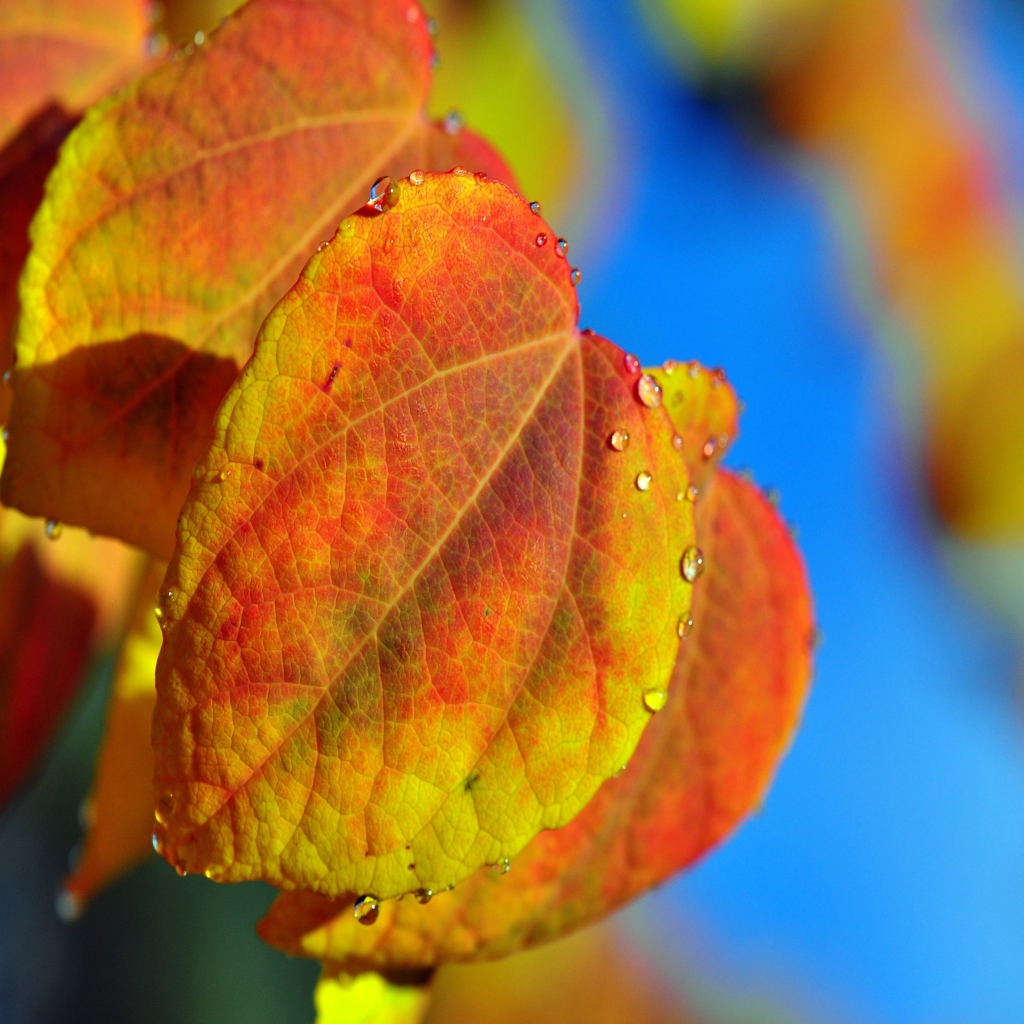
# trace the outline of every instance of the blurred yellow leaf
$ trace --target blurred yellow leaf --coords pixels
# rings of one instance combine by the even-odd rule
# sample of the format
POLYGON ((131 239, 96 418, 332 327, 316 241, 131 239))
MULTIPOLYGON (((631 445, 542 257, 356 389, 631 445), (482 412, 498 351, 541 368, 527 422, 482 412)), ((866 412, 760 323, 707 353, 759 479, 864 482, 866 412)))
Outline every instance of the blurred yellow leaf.
POLYGON ((372 972, 355 977, 323 975, 318 983, 314 997, 317 1013, 317 1024, 419 1024, 427 1008, 430 993, 426 986, 394 984, 372 972))
POLYGON ((136 594, 134 621, 119 656, 109 699, 105 734, 97 759, 94 781, 87 803, 87 830, 81 859, 64 886, 64 906, 73 917, 95 893, 149 855, 152 851, 153 811, 153 755, 149 730, 156 698, 155 667, 162 639, 155 609, 157 592, 165 570, 165 565, 151 561, 136 594))

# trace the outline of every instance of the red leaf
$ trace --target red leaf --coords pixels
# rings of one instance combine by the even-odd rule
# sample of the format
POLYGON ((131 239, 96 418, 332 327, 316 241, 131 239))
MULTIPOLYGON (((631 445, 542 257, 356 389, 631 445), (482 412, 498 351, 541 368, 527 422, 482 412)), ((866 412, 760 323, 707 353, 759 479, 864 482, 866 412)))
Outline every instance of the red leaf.
POLYGON ((728 834, 762 799, 778 761, 795 729, 809 681, 812 620, 804 569, 787 530, 768 501, 750 484, 723 470, 698 506, 698 535, 709 567, 694 589, 694 632, 683 644, 665 708, 653 720, 623 776, 605 782, 592 802, 566 828, 540 833, 503 874, 482 870, 451 892, 438 893, 426 907, 410 900, 384 902, 373 928, 356 923, 350 897, 332 900, 308 892, 282 894, 258 929, 264 940, 292 954, 318 958, 345 972, 423 969, 443 962, 495 958, 549 940, 602 917, 694 861, 728 834))

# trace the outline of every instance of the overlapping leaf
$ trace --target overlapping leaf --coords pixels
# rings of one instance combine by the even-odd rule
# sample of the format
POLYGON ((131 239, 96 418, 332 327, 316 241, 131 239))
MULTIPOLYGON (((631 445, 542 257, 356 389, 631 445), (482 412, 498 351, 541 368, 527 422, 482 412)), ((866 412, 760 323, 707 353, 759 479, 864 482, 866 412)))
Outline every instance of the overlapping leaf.
POLYGON ((63 906, 68 914, 76 916, 97 891, 152 853, 153 805, 152 786, 153 756, 150 738, 151 719, 156 700, 155 667, 161 643, 161 633, 155 613, 156 595, 166 567, 153 562, 143 576, 135 599, 134 620, 120 652, 109 699, 105 732, 99 753, 92 788, 87 801, 86 830, 81 857, 64 886, 63 906))
POLYGON ((352 914, 352 897, 331 900, 309 893, 282 894, 258 929, 265 940, 289 953, 318 958, 348 972, 422 969, 446 962, 493 958, 523 949, 598 919, 696 859, 724 837, 759 802, 796 725, 809 681, 812 622, 809 595, 802 565, 787 529, 771 505, 752 484, 721 470, 698 506, 697 533, 709 567, 695 586, 692 635, 683 642, 665 708, 653 719, 625 773, 604 783, 594 800, 567 827, 537 835, 505 874, 482 870, 452 892, 440 892, 425 907, 410 899, 382 903, 377 924, 364 928, 352 914))
MULTIPOLYGON (((91 656, 116 641, 123 624, 126 600, 139 564, 135 555, 117 542, 89 537, 85 532, 29 519, 9 509, 0 509, 0 808, 5 803, 45 751, 84 680, 91 656)), ((0 463, 5 453, 0 439, 0 463)))
POLYGON ((265 322, 252 359, 218 412, 213 445, 198 465, 164 589, 165 641, 158 665, 155 728, 158 839, 172 864, 228 881, 262 877, 282 887, 391 896, 458 883, 482 864, 514 856, 536 832, 568 823, 631 754, 649 717, 644 692, 668 684, 691 594, 678 566, 694 535, 686 469, 665 410, 639 401, 639 369, 610 343, 576 329, 577 305, 568 265, 546 223, 506 186, 463 173, 405 181, 392 211, 350 217, 265 322), (608 443, 616 429, 632 436, 625 452, 608 443))
MULTIPOLYGON (((55 162, 60 144, 77 121, 58 107, 52 106, 45 109, 24 127, 0 152, 0 366, 5 370, 10 367, 13 359, 13 337, 18 312, 17 281, 29 249, 28 227, 42 197, 45 181, 55 162)), ((10 405, 10 391, 5 380, 0 390, 0 422, 6 421, 10 405)))
POLYGON ((6 144, 25 122, 53 103, 73 112, 82 110, 124 79, 143 60, 147 5, 141 0, 6 0, 0 7, 0 147, 6 144))
POLYGON ((466 155, 472 170, 508 175, 497 156, 477 139, 446 135, 421 113, 429 85, 431 45, 418 0, 301 0, 252 0, 190 56, 168 61, 89 114, 66 142, 33 228, 33 246, 21 284, 23 314, 18 338, 10 455, 2 480, 3 501, 28 513, 54 517, 138 544, 166 559, 173 547, 173 529, 195 459, 209 441, 213 413, 250 349, 264 314, 292 283, 317 242, 330 236, 341 217, 361 204, 373 179, 423 166, 447 169, 466 155))
POLYGON ((46 747, 76 691, 88 659, 95 608, 83 592, 59 583, 43 570, 33 547, 26 543, 0 571, 0 805, 4 804, 46 747))

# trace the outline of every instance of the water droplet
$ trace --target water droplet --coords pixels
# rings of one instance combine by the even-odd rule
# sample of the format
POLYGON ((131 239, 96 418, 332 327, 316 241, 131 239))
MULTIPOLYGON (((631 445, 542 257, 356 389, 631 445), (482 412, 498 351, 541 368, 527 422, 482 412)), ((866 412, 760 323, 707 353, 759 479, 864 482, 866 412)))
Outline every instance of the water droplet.
POLYGON ((623 764, 612 776, 614 778, 620 778, 626 771, 628 766, 623 764))
POLYGON ((430 889, 422 888, 414 892, 414 898, 421 904, 425 904, 429 903, 433 896, 433 891, 430 889))
POLYGON ((685 495, 683 491, 678 491, 676 494, 676 502, 680 502, 684 499, 685 495))
POLYGON ((228 468, 223 468, 218 474, 217 478, 220 482, 224 482, 231 477, 231 470, 228 468))
POLYGON ((55 908, 58 918, 65 923, 72 923, 80 917, 83 909, 81 902, 76 895, 63 887, 58 893, 55 902, 55 908))
POLYGON ((688 366, 688 375, 691 379, 695 379, 699 375, 700 369, 700 364, 695 361, 691 361, 688 366))
POLYGON ((0 439, 2 439, 3 443, 7 444, 9 437, 9 431, 8 427, 4 426, 0 431, 0 439))
POLYGON ((558 238, 555 244, 555 251, 558 256, 565 257, 569 250, 569 244, 565 238, 558 238))
POLYGON ((536 201, 532 201, 529 205, 531 212, 536 215, 540 215, 542 211, 542 208, 540 203, 536 201))
POLYGON ((672 439, 672 444, 674 449, 679 452, 682 452, 684 447, 684 440, 679 434, 675 434, 672 439))
POLYGON ((714 456, 717 445, 716 439, 712 437, 705 442, 702 450, 702 454, 705 459, 709 459, 714 456))
POLYGON ((635 479, 635 485, 637 489, 643 492, 649 491, 653 478, 651 473, 645 470, 640 472, 635 479))
POLYGON ((431 55, 431 69, 435 71, 439 70, 441 66, 441 59, 440 54, 435 50, 431 55))
POLYGON ((691 503, 696 503, 699 496, 699 489, 695 484, 690 484, 687 489, 686 496, 691 503))
POLYGON ((705 561, 702 551, 698 547, 691 545, 685 551, 681 560, 681 572, 683 576, 688 582, 693 583, 703 573, 705 566, 705 561))
POLYGON ((668 375, 672 374, 676 368, 677 364, 675 360, 669 359, 663 363, 663 368, 664 372, 668 375))
POLYGON ((510 861, 508 857, 505 857, 493 865, 494 869, 501 875, 507 874, 510 869, 510 861))
POLYGON ((394 183, 388 175, 378 179, 371 187, 368 206, 379 212, 392 208, 397 204, 400 194, 398 185, 394 183))
POLYGON ((425 176, 423 171, 419 169, 416 169, 410 172, 409 179, 410 183, 415 186, 421 186, 425 180, 425 176))
POLYGON ((624 355, 624 366, 627 373, 632 374, 639 372, 641 367, 639 359, 634 354, 628 353, 624 355))
POLYGON ((536 237, 535 242, 538 247, 542 247, 546 244, 548 240, 548 236, 544 233, 539 233, 536 237))
POLYGON ((465 125, 465 119, 461 112, 454 110, 450 110, 443 120, 443 129, 445 133, 451 136, 457 135, 465 125))
POLYGON ((10 382, 12 374, 12 369, 8 368, 4 372, 2 380, 5 385, 8 385, 10 382))
POLYGON ((153 833, 151 839, 152 845, 154 852, 159 854, 162 848, 162 844, 156 833, 153 833))
POLYGON ((677 625, 677 634, 680 639, 688 637, 692 632, 694 624, 692 618, 688 615, 684 615, 679 618, 677 625))
POLYGON ((375 897, 371 895, 363 895, 356 900, 354 906, 354 915, 357 921, 363 925, 371 925, 375 923, 379 916, 380 904, 379 900, 375 897))
POLYGON ((630 435, 625 431, 620 429, 614 431, 610 436, 608 440, 609 445, 615 450, 619 452, 623 452, 628 448, 630 441, 630 435))
POLYGON ((221 869, 211 866, 204 870, 203 875, 209 880, 217 882, 222 875, 221 869))
POLYGON ((464 177, 469 173, 464 167, 457 166, 452 169, 452 172, 455 176, 464 177))
POLYGON ((715 388, 719 387, 726 379, 725 371, 721 367, 717 367, 712 372, 712 387, 715 388))
POLYGON ((322 241, 318 246, 316 251, 319 253, 326 249, 330 246, 330 241, 322 241))
POLYGON ((147 40, 147 48, 149 56, 156 58, 163 56, 167 52, 169 45, 169 41, 167 36, 163 33, 158 32, 150 35, 147 40))
POLYGON ((581 280, 582 274, 580 268, 572 268, 570 275, 570 280, 573 286, 577 286, 581 280))
POLYGON ((644 692, 643 697, 643 701, 646 708, 653 713, 660 711, 666 704, 668 697, 666 690, 659 688, 652 688, 644 692))
POLYGON ((645 407, 653 409, 662 405, 662 389, 655 379, 649 374, 643 374, 637 384, 637 396, 645 407))
POLYGON ((162 825, 166 825, 173 812, 174 806, 174 795, 170 792, 164 792, 159 798, 156 804, 154 815, 157 821, 162 825))
POLYGON ((780 505, 781 499, 781 493, 778 488, 772 487, 766 493, 766 498, 771 505, 776 508, 780 505))
POLYGON ((432 38, 437 38, 439 31, 439 23, 437 19, 431 16, 427 21, 427 31, 432 38))
POLYGON ((205 36, 204 32, 200 30, 195 33, 194 38, 194 42, 196 46, 202 46, 205 41, 205 36))
POLYGON ((57 519, 48 519, 45 526, 45 533, 48 539, 55 541, 61 536, 63 529, 62 524, 57 519))
POLYGON ((159 624, 163 627, 165 620, 165 613, 162 607, 157 605, 154 610, 155 616, 159 624))

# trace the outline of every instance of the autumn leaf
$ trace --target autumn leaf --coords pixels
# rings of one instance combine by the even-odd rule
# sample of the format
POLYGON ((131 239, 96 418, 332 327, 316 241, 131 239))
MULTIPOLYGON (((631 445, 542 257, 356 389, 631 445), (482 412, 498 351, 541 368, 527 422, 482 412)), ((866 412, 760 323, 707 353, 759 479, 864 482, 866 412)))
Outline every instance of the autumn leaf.
MULTIPOLYGON (((5 370, 12 365, 14 333, 18 312, 17 281, 29 249, 28 226, 42 198, 45 181, 55 162, 60 145, 78 119, 51 105, 30 121, 0 152, 0 366, 5 370)), ((0 389, 0 423, 5 422, 10 408, 11 395, 5 379, 0 389)))
POLYGON ((679 561, 693 543, 692 506, 678 499, 689 483, 655 384, 613 344, 576 328, 578 309, 570 267, 547 224, 508 187, 462 172, 401 182, 393 209, 350 216, 264 323, 252 359, 218 412, 212 446, 199 462, 162 595, 166 629, 158 667, 155 730, 158 839, 170 863, 226 882, 260 877, 281 887, 391 896, 458 883, 481 865, 513 857, 536 832, 568 823, 630 755, 650 715, 643 696, 669 680, 691 591, 679 561), (615 430, 632 437, 625 452, 611 444, 615 430))
MULTIPOLYGON (((583 930, 565 939, 496 961, 469 965, 450 965, 439 969, 431 988, 428 1024, 602 1024, 726 1024, 720 1016, 696 1012, 682 995, 678 975, 668 984, 647 962, 641 948, 607 924, 583 930)), ((750 1022, 782 1024, 773 1017, 753 1017, 750 1022)))
POLYGON ((60 906, 67 917, 77 917, 88 901, 101 889, 152 853, 153 809, 152 781, 153 757, 150 736, 152 713, 156 701, 155 669, 162 638, 155 612, 157 592, 165 571, 164 565, 152 562, 143 575, 135 595, 134 620, 118 657, 108 704, 105 732, 99 751, 92 788, 86 803, 86 830, 81 857, 63 887, 60 906))
POLYGON ((604 783, 593 800, 568 826, 536 836, 505 873, 482 870, 451 892, 437 892, 426 906, 410 899, 382 903, 374 927, 363 927, 352 912, 353 896, 331 900, 312 893, 283 893, 257 929, 267 942, 289 953, 317 958, 347 972, 424 969, 446 962, 496 958, 550 940, 598 919, 687 866, 728 835, 762 799, 780 757, 795 730, 810 678, 812 616, 805 572, 786 526, 756 487, 729 472, 720 471, 698 505, 697 533, 708 567, 694 588, 693 633, 683 641, 664 709, 655 716, 623 774, 604 783))
POLYGON ((739 403, 721 368, 708 369, 696 361, 681 363, 669 359, 659 368, 649 368, 645 372, 655 379, 662 389, 664 404, 676 428, 672 444, 683 456, 687 463, 692 487, 697 489, 687 496, 693 501, 705 485, 730 445, 735 441, 738 433, 739 403))
POLYGON ((0 806, 6 803, 48 745, 76 693, 88 660, 95 608, 86 594, 56 580, 43 569, 32 545, 23 544, 11 560, 0 565, 0 806))
POLYGON ((91 111, 67 140, 32 229, 33 246, 23 274, 9 455, 0 488, 5 504, 117 537, 167 559, 173 549, 175 517, 186 495, 194 461, 208 443, 215 410, 251 348, 262 318, 292 284, 317 243, 331 236, 340 218, 364 203, 371 183, 380 175, 467 162, 470 168, 506 178, 509 172, 490 148, 467 134, 449 135, 422 114, 430 80, 431 44, 418 0, 308 0, 251 0, 190 55, 180 53, 91 111))
POLYGON ((515 0, 471 2, 464 0, 430 0, 425 4, 438 23, 437 45, 440 61, 427 109, 439 119, 456 111, 496 144, 516 169, 521 193, 542 202, 547 219, 562 226, 563 233, 582 221, 593 196, 595 182, 604 175, 610 133, 604 123, 600 89, 588 71, 588 62, 573 50, 557 4, 527 9, 515 0))
POLYGON ((766 107, 783 133, 834 174, 856 216, 856 228, 868 257, 866 265, 890 313, 883 334, 907 339, 912 357, 893 361, 914 367, 925 473, 936 510, 951 529, 966 539, 1006 541, 1024 538, 1024 287, 1020 277, 1021 244, 1014 226, 1016 198, 1006 192, 995 144, 958 96, 956 77, 921 5, 883 0, 836 0, 824 31, 802 60, 766 87, 766 107), (903 327, 898 333, 888 329, 893 315, 903 327))
POLYGON ((49 105, 59 105, 68 111, 80 111, 122 82, 143 59, 146 30, 146 4, 138 0, 6 0, 0 7, 0 146, 4 145, 25 123, 49 105))
POLYGON ((317 1024, 420 1024, 429 1004, 429 990, 423 985, 394 983, 374 974, 365 974, 355 978, 326 974, 318 982, 314 998, 317 1014, 317 1024))

